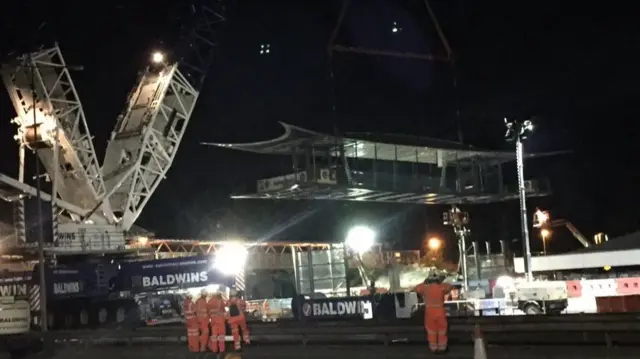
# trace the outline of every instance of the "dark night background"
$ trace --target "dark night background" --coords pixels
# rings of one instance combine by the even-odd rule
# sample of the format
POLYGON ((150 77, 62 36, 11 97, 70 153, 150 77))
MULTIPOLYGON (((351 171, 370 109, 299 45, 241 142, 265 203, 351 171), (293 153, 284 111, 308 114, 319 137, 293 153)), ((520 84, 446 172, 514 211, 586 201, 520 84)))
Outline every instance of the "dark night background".
MULTIPOLYGON (((214 238, 223 234, 216 224, 222 222, 238 234, 268 240, 311 241, 338 241, 352 223, 389 223, 381 232, 383 241, 399 240, 401 247, 414 248, 427 231, 453 237, 450 230, 441 228, 440 217, 444 207, 356 203, 230 201, 229 193, 255 190, 255 180, 288 172, 287 160, 200 146, 199 141, 242 142, 273 138, 280 133, 279 120, 320 131, 354 131, 389 132, 455 139, 454 113, 457 104, 449 67, 443 63, 335 53, 331 65, 326 50, 342 1, 228 1, 228 24, 221 38, 220 55, 211 71, 173 167, 137 223, 165 238, 214 238), (260 44, 270 44, 269 56, 259 55, 260 44), (333 82, 329 75, 330 66, 335 73, 333 82)), ((536 134, 527 144, 527 151, 573 150, 572 154, 529 162, 526 176, 549 177, 555 195, 529 204, 530 209, 538 205, 548 208, 554 217, 570 220, 588 237, 601 230, 612 237, 639 229, 636 203, 640 176, 634 126, 640 115, 637 86, 639 75, 637 13, 623 5, 582 2, 449 1, 435 0, 431 2, 458 60, 461 118, 465 142, 481 147, 504 149, 502 117, 538 116, 536 134)), ((23 1, 2 3, 0 48, 2 52, 36 43, 48 45, 57 39, 68 63, 84 65, 85 71, 71 74, 81 97, 100 160, 108 137, 139 70, 144 67, 157 40, 167 36, 170 6, 148 1, 113 3, 71 3, 23 1)), ((410 52, 445 53, 421 1, 363 0, 353 1, 337 40, 341 44, 410 52), (403 30, 393 34, 393 21, 403 30)), ((518 206, 515 202, 468 208, 472 217, 472 233, 477 239, 494 241, 519 237, 518 206)), ((0 95, 0 172, 17 177, 17 151, 9 119, 15 115, 7 94, 0 95)), ((563 251, 580 246, 566 230, 556 230, 549 250, 563 251)), ((533 251, 541 251, 540 240, 532 237, 533 251)), ((2 206, 1 218, 10 219, 8 207, 2 206)))

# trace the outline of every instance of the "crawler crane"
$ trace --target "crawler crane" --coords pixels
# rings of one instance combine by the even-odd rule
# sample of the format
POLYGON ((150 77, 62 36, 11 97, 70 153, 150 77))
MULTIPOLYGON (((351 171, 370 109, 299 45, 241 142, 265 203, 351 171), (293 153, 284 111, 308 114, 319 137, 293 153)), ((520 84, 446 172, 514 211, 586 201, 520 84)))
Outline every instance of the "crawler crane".
MULTIPOLYGON (((188 5, 181 7, 187 13, 187 26, 174 47, 161 49, 152 56, 150 64, 142 71, 138 82, 128 97, 124 112, 119 116, 107 147, 103 165, 99 165, 84 111, 63 56, 58 45, 21 56, 2 67, 1 74, 17 114, 12 122, 18 126, 17 140, 19 144, 20 164, 18 180, 0 173, 0 186, 13 188, 17 194, 9 198, 18 203, 18 247, 26 246, 23 198, 36 196, 36 189, 25 183, 25 156, 28 149, 34 150, 52 182, 52 194, 41 193, 40 199, 52 202, 53 244, 46 249, 48 255, 82 255, 120 253, 127 250, 125 232, 130 230, 155 190, 168 173, 186 129, 217 47, 217 33, 224 21, 224 6, 221 0, 213 0, 205 7, 188 5)), ((85 263, 47 269, 49 300, 46 304, 67 321, 71 312, 81 311, 85 317, 100 313, 100 317, 114 317, 109 309, 122 313, 125 308, 134 305, 131 291, 122 292, 114 288, 115 280, 120 274, 120 266, 105 262, 99 264, 85 263)), ((30 288, 21 292, 35 294, 40 287, 23 281, 10 285, 12 289, 27 284, 30 288)), ((30 295, 31 310, 39 310, 40 300, 38 295, 30 295)))

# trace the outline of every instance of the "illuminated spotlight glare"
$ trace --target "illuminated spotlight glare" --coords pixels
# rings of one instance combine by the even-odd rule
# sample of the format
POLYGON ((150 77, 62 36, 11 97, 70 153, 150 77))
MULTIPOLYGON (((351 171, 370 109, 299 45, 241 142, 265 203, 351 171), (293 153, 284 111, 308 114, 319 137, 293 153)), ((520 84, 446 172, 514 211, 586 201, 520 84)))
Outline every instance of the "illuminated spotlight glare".
POLYGON ((214 268, 225 274, 231 275, 240 273, 245 267, 248 256, 248 251, 244 244, 240 242, 235 242, 231 243, 227 243, 222 245, 216 250, 215 255, 214 268))
POLYGON ((497 278, 495 286, 499 287, 504 288, 511 288, 515 286, 515 279, 509 276, 501 276, 497 278))
POLYGON ((436 250, 440 249, 441 245, 442 244, 440 239, 436 237, 433 237, 428 240, 428 248, 431 250, 436 250))
POLYGON ((349 231, 345 240, 346 245, 354 251, 358 253, 362 253, 368 251, 375 244, 375 240, 376 234, 372 229, 364 226, 356 226, 349 231))
POLYGON ((157 63, 162 63, 164 60, 164 55, 160 52, 154 52, 152 55, 152 62, 157 63))

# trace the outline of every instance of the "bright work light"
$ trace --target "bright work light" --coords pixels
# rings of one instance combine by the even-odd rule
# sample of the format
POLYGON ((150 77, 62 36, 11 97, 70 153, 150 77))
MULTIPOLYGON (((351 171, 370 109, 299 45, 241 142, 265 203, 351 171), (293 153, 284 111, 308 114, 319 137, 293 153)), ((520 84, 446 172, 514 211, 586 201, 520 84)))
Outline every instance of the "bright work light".
POLYGON ((230 242, 222 245, 216 250, 215 255, 214 268, 217 269, 226 274, 232 275, 237 274, 244 270, 248 255, 248 251, 245 245, 241 242, 230 242))
POLYGON ((376 233, 371 229, 367 227, 363 226, 356 226, 349 231, 345 240, 346 245, 354 251, 358 253, 362 253, 367 251, 372 248, 375 242, 376 233))

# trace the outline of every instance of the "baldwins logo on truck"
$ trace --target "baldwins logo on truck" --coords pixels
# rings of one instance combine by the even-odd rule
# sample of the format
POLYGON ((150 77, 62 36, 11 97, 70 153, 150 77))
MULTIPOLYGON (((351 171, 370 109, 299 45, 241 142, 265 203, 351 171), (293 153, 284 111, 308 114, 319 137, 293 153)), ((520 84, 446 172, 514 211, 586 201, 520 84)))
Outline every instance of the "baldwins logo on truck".
POLYGON ((53 290, 54 294, 71 294, 80 293, 81 291, 81 286, 79 282, 58 282, 53 284, 53 290))
POLYGON ((205 271, 198 272, 191 272, 170 274, 155 276, 142 276, 142 287, 165 286, 178 285, 182 284, 199 283, 204 283, 208 281, 208 273, 205 271))
POLYGON ((372 306, 369 300, 355 300, 357 299, 350 300, 336 300, 317 302, 304 302, 302 309, 305 316, 345 316, 362 314, 372 306))
POLYGON ((0 297, 26 297, 28 289, 27 284, 4 284, 0 286, 0 297))

